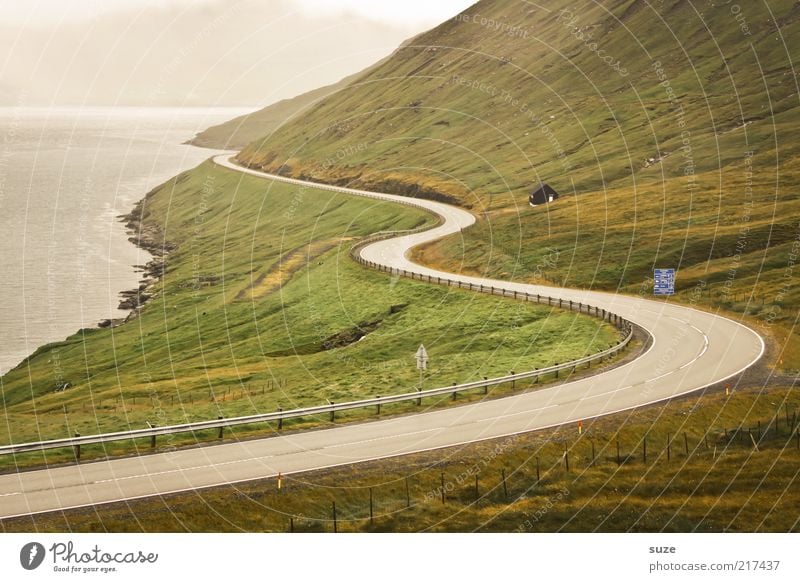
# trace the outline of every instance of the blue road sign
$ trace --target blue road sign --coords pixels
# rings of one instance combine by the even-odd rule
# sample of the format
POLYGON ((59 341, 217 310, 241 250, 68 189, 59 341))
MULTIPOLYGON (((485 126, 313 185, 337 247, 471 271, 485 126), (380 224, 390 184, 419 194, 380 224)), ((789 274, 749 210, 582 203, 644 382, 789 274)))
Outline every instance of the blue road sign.
POLYGON ((675 269, 654 269, 654 295, 671 295, 675 293, 674 287, 675 279, 675 269))

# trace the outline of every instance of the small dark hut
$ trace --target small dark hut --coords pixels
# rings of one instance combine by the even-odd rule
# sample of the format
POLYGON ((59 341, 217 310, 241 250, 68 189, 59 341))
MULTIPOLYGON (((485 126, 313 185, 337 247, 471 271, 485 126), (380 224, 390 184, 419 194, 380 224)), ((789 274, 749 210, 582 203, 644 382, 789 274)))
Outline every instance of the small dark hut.
POLYGON ((543 182, 539 187, 532 191, 529 196, 529 202, 531 206, 535 206, 552 202, 558 198, 558 193, 553 188, 543 182))

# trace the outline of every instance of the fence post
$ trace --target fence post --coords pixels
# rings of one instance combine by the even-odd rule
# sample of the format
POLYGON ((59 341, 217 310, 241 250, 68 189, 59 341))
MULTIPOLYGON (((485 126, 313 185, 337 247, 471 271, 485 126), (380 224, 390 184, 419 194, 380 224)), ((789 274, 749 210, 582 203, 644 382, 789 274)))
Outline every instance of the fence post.
POLYGON ((565 471, 568 472, 570 471, 569 464, 569 454, 568 445, 565 443, 564 459, 565 463, 565 471))
POLYGON ((441 475, 441 501, 443 505, 445 502, 445 482, 444 473, 442 470, 441 475))
POLYGON ((480 499, 479 490, 479 479, 478 475, 475 475, 475 497, 476 501, 480 499))
POLYGON ((334 500, 332 503, 332 507, 333 525, 334 533, 338 533, 338 527, 337 518, 336 505, 334 500))
POLYGON ((410 497, 409 480, 407 476, 405 479, 406 500, 406 507, 410 509, 410 497))
POLYGON ((506 475, 505 468, 502 468, 501 472, 502 478, 502 482, 504 494, 504 498, 507 503, 508 500, 508 492, 507 488, 506 475))
POLYGON ((537 486, 540 482, 540 459, 537 455, 536 460, 536 470, 537 482, 537 486))
POLYGON ((374 524, 373 523, 373 489, 371 486, 369 489, 369 505, 370 525, 374 524))
POLYGON ((617 463, 619 467, 621 464, 620 449, 619 438, 617 435, 616 442, 616 451, 617 463))
POLYGON ((595 445, 594 440, 591 440, 591 464, 593 467, 595 460, 595 445))
POLYGON ((645 434, 643 438, 643 461, 645 465, 647 462, 647 435, 645 434))
POLYGON ((668 463, 670 461, 671 451, 671 437, 670 433, 667 433, 667 459, 668 463))
POLYGON ((684 436, 685 452, 686 456, 690 455, 689 454, 689 450, 687 433, 685 431, 683 435, 684 436))

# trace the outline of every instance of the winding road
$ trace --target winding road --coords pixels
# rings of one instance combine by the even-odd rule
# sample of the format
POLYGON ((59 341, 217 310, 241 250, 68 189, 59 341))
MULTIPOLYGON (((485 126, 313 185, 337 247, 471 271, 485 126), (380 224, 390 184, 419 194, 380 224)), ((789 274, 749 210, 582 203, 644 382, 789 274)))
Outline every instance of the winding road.
POLYGON ((254 440, 62 467, 0 475, 0 519, 10 517, 178 492, 385 458, 521 433, 628 410, 695 391, 734 376, 755 363, 765 351, 761 337, 745 326, 718 315, 670 303, 608 293, 546 287, 442 273, 411 262, 407 256, 412 247, 458 232, 476 222, 471 213, 442 203, 310 183, 269 175, 235 165, 222 155, 213 160, 222 167, 263 178, 417 206, 441 216, 442 224, 428 231, 374 242, 360 249, 361 256, 368 261, 425 275, 438 276, 514 291, 545 294, 598 307, 618 314, 646 330, 652 337, 649 348, 633 361, 590 377, 533 392, 408 416, 254 440))

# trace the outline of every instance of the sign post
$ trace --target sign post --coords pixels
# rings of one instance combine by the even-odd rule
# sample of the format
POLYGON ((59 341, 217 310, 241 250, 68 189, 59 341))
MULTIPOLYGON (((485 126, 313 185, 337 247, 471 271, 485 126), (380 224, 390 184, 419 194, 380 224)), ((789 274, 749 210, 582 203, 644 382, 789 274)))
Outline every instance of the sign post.
POLYGON ((675 269, 654 269, 654 295, 661 296, 667 296, 675 294, 675 269))
POLYGON ((420 375, 418 391, 421 392, 423 387, 423 376, 424 372, 427 368, 428 359, 428 355, 426 350, 423 344, 420 345, 415 355, 416 365, 420 375))

